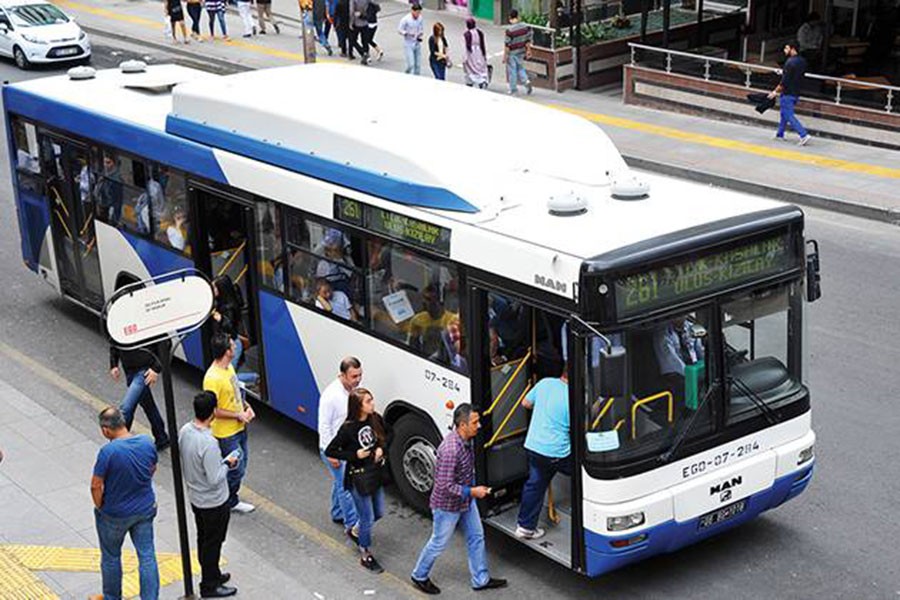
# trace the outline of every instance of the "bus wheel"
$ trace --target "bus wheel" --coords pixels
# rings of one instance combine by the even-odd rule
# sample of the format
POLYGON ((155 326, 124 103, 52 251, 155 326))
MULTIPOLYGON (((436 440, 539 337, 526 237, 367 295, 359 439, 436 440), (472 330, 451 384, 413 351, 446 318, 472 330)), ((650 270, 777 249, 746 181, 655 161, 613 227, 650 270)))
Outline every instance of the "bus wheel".
POLYGON ((414 414, 407 414, 399 419, 394 427, 394 438, 389 451, 389 461, 393 478, 405 500, 417 511, 423 514, 429 514, 429 499, 434 480, 436 461, 436 449, 439 443, 431 425, 425 419, 414 414))

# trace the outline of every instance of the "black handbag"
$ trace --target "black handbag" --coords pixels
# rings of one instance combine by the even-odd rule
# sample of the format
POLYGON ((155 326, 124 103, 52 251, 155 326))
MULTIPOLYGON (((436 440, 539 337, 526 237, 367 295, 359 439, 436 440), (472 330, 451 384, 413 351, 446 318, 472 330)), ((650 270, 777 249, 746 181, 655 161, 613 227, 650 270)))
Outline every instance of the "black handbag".
POLYGON ((358 494, 365 496, 372 496, 382 485, 383 479, 382 466, 373 462, 369 462, 360 467, 352 467, 348 469, 351 484, 358 494))

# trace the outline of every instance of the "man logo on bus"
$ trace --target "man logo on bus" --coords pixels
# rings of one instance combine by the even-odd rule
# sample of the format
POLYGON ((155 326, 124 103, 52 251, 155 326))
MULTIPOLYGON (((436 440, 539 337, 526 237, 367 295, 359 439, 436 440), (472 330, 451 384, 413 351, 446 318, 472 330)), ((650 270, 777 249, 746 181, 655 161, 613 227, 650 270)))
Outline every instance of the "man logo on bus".
POLYGON ((732 488, 742 484, 742 476, 736 476, 730 480, 710 487, 710 495, 720 494, 720 501, 724 502, 725 501, 730 500, 733 494, 732 488))
POLYGON ((539 274, 535 274, 534 281, 536 285, 543 287, 565 294, 567 289, 567 284, 549 277, 545 277, 539 274))

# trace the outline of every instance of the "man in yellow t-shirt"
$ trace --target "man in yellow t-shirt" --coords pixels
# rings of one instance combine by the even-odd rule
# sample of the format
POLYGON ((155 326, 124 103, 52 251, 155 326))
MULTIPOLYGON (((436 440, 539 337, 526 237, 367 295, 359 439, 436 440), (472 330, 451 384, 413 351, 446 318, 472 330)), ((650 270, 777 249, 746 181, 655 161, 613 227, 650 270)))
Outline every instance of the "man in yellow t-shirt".
POLYGON ((417 313, 408 322, 408 336, 407 343, 429 355, 431 355, 439 350, 441 345, 440 336, 449 323, 458 319, 459 315, 446 310, 440 300, 435 286, 431 284, 424 288, 422 295, 423 303, 423 310, 417 313))
POLYGON ((223 459, 236 452, 238 460, 236 466, 228 470, 227 477, 229 492, 228 506, 235 512, 248 513, 254 511, 256 506, 239 500, 238 492, 245 473, 248 459, 248 450, 246 424, 256 418, 253 409, 243 399, 234 368, 231 363, 235 350, 235 343, 226 333, 220 332, 212 336, 211 345, 213 362, 204 376, 203 389, 216 394, 217 402, 211 427, 212 433, 218 441, 223 459))

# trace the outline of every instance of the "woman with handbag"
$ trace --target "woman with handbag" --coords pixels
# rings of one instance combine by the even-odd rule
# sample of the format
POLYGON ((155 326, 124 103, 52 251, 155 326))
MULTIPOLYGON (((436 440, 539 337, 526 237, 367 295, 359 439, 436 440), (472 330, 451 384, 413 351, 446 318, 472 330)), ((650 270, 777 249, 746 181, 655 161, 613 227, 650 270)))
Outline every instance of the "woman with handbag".
POLYGON ((343 487, 351 493, 359 517, 357 542, 361 553, 360 565, 375 573, 380 573, 384 570, 370 551, 372 542, 371 538, 373 525, 383 516, 384 495, 382 485, 384 463, 389 443, 389 432, 382 418, 375 410, 375 400, 371 392, 363 388, 357 388, 349 393, 347 419, 325 451, 325 456, 347 462, 343 487))

